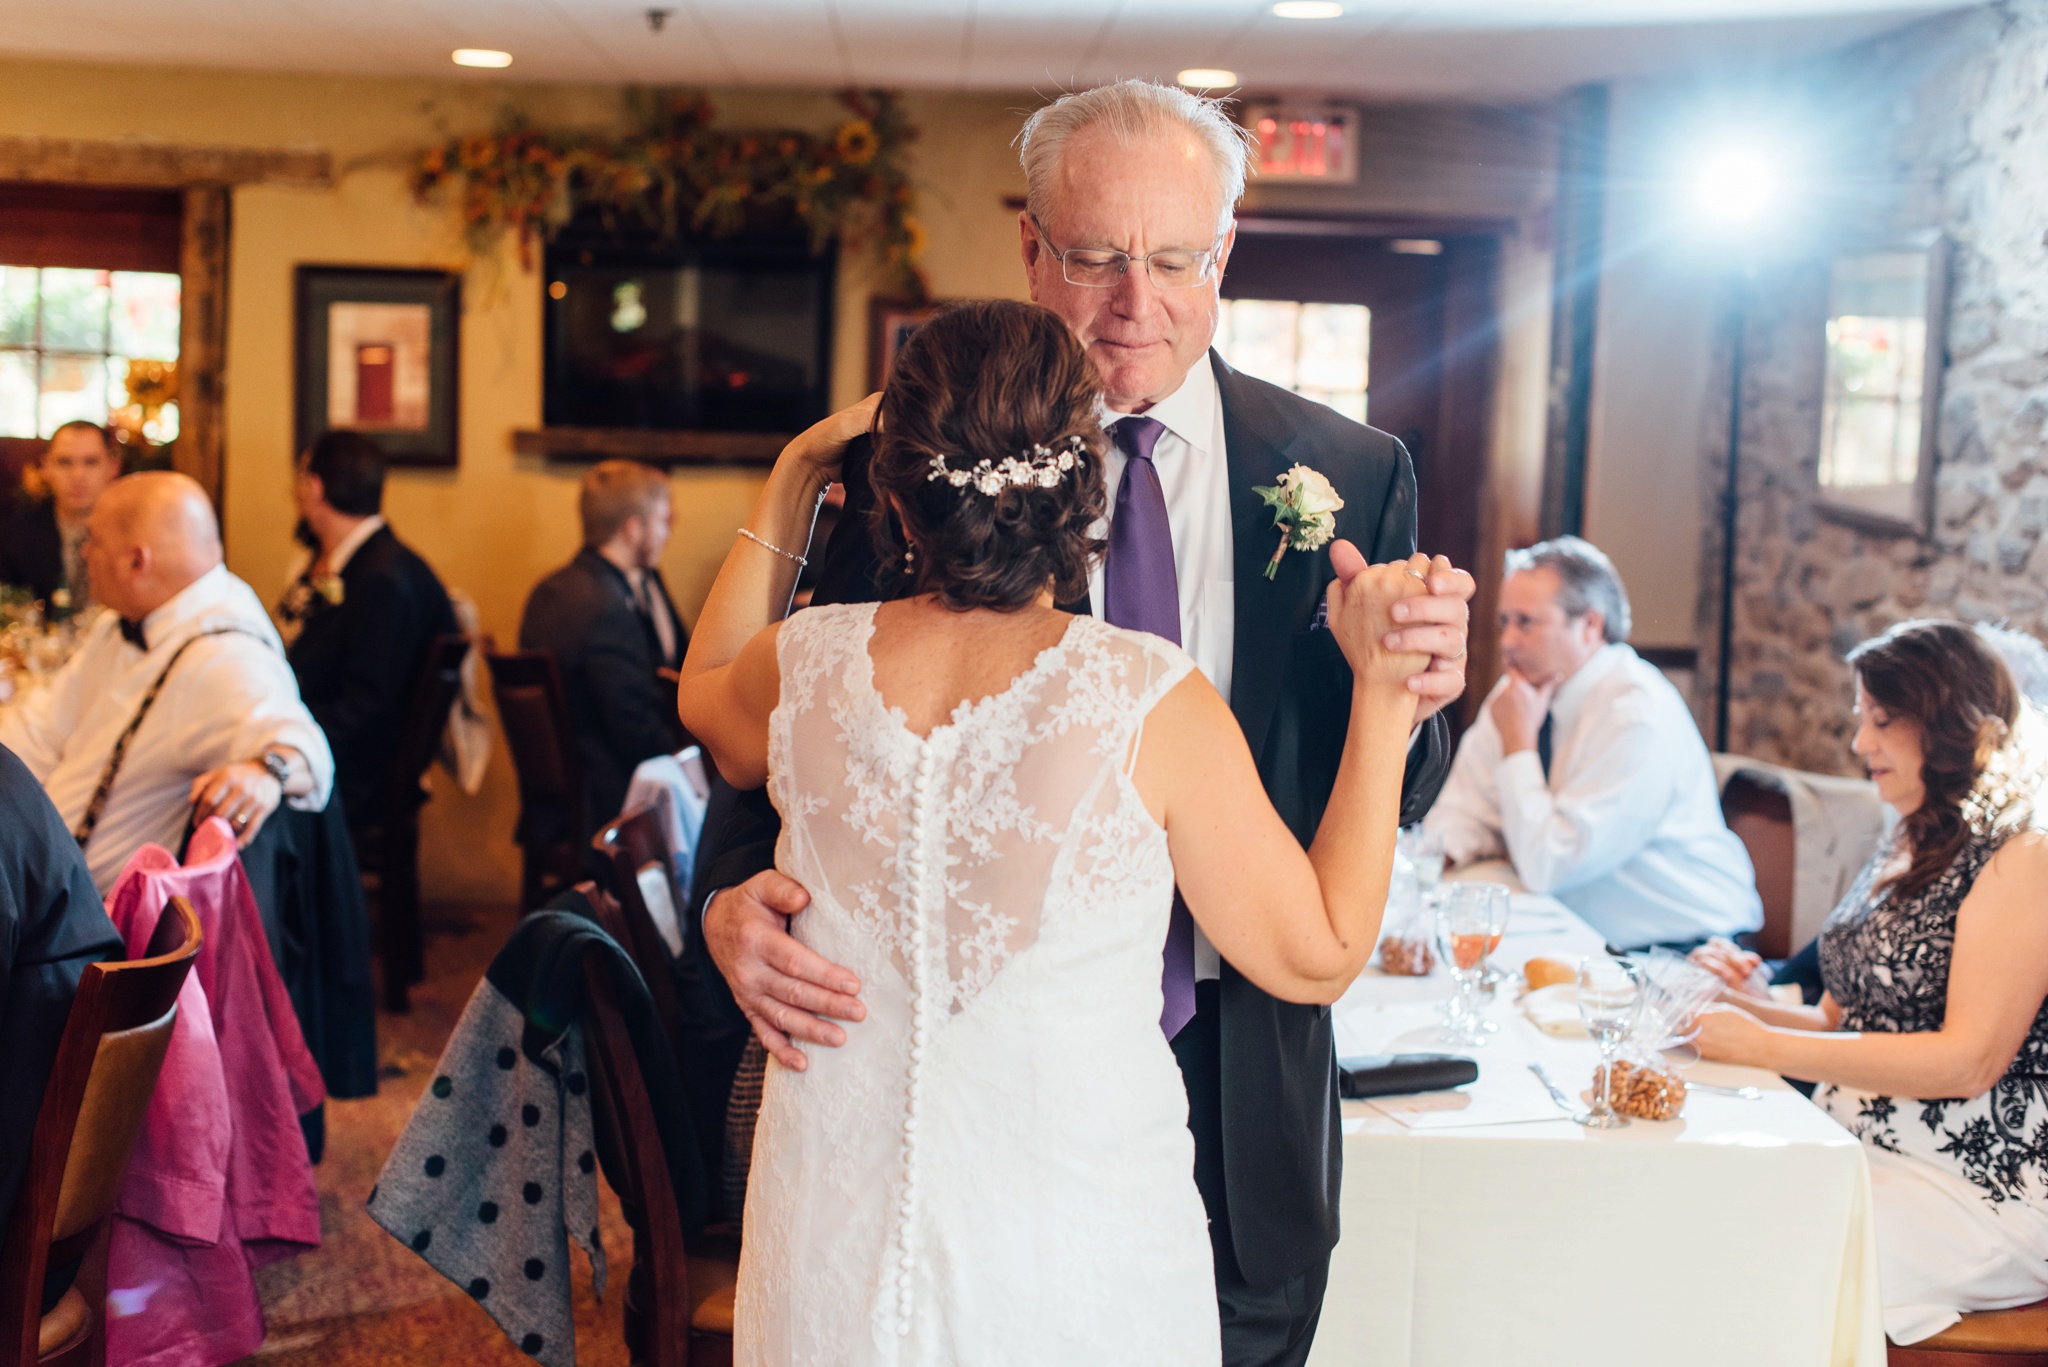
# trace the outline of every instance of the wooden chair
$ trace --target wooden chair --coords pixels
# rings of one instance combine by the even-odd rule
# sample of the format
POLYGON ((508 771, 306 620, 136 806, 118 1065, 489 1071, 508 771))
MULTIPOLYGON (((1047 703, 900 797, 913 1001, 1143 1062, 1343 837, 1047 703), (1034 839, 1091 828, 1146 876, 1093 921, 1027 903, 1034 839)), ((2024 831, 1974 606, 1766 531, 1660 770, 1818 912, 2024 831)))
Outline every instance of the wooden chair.
POLYGON ((423 775, 436 756, 450 711, 461 689, 461 667, 470 645, 466 637, 453 633, 433 639, 402 726, 394 756, 389 787, 384 797, 382 826, 352 830, 359 863, 376 890, 378 917, 376 930, 386 1010, 403 1014, 409 1009, 408 986, 424 979, 424 940, 420 909, 418 864, 423 775))
POLYGON ((688 909, 674 882, 672 853, 656 809, 646 808, 604 826, 592 840, 593 848, 610 863, 623 932, 614 935, 640 969, 679 1064, 686 1066, 687 1052, 681 1030, 682 1013, 670 965, 671 955, 640 881, 649 864, 657 867, 668 892, 670 910, 680 924, 688 909))
POLYGON ((523 828, 536 813, 561 812, 571 836, 552 841, 537 839, 522 830, 522 902, 530 910, 582 877, 582 848, 578 834, 584 829, 583 781, 577 747, 559 671, 551 651, 486 653, 497 708, 519 783, 523 828))
POLYGON ((37 1116, 24 1180, 0 1250, 0 1343, 8 1362, 46 1367, 104 1367, 108 1223, 171 1040, 179 992, 199 952, 202 936, 198 915, 182 897, 166 905, 144 959, 86 966, 73 1002, 37 1116), (48 1270, 76 1263, 74 1282, 46 1315, 41 1307, 48 1270))
MULTIPOLYGON (((617 1196, 634 1233, 635 1255, 624 1298, 624 1330, 631 1361, 640 1367, 731 1367, 737 1248, 730 1240, 686 1239, 659 1130, 609 975, 595 955, 586 960, 586 1051, 592 1084, 593 1129, 617 1196)), ((592 885, 584 885, 601 926, 624 946, 632 935, 616 901, 592 885)))
POLYGON ((1757 889, 1763 906, 1763 924, 1755 938, 1755 951, 1768 959, 1785 959, 1802 947, 1792 943, 1796 860, 1796 835, 1790 799, 1786 793, 1738 772, 1729 779, 1722 792, 1722 809, 1728 826, 1746 848, 1755 872, 1757 889))
POLYGON ((2013 1309, 1965 1314, 1958 1323, 1930 1338, 1907 1347, 1887 1343, 1888 1367, 2048 1367, 2048 1300, 2013 1309))

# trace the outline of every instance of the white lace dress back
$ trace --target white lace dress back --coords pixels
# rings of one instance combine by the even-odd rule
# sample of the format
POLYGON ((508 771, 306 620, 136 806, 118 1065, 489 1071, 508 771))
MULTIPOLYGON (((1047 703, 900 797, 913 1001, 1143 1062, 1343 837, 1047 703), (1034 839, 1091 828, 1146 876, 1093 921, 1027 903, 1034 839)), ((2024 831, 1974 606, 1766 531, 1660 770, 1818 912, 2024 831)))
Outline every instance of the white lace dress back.
POLYGON ((873 604, 805 609, 783 625, 779 645, 781 697, 769 730, 769 792, 783 819, 777 866, 810 890, 811 906, 793 924, 804 943, 860 975, 868 1014, 839 1049, 812 1048, 802 1074, 770 1064, 755 1141, 737 1295, 735 1353, 739 1364, 873 1364, 877 1367, 1031 1364, 1191 1367, 1221 1359, 1211 1256, 1179 1071, 1161 1031, 1161 955, 1174 888, 1165 835, 1143 806, 1127 772, 1145 715, 1193 666, 1172 644, 1081 616, 1004 691, 966 703, 923 739, 876 692, 872 664, 873 604))

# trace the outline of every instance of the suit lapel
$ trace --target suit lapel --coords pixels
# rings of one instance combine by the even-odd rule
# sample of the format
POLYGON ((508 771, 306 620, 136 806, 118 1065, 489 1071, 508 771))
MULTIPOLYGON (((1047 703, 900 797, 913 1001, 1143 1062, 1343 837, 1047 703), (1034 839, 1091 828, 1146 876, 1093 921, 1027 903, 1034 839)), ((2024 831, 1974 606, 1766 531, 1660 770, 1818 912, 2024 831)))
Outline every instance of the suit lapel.
POLYGON ((1223 408, 1232 523, 1235 615, 1231 707, 1257 760, 1282 686, 1292 636, 1308 626, 1324 577, 1316 572, 1319 555, 1289 551, 1270 580, 1264 574, 1280 536, 1271 511, 1254 489, 1270 485, 1295 462, 1294 435, 1257 385, 1249 383, 1212 351, 1211 356, 1223 408))

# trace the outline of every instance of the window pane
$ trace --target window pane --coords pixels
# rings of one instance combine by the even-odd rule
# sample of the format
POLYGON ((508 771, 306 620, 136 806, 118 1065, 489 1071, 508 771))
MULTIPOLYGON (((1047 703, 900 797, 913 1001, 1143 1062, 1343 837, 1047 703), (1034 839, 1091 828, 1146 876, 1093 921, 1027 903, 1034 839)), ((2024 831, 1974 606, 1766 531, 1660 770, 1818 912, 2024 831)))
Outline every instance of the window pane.
POLYGON ((1369 310, 1361 305, 1331 304, 1303 304, 1300 309, 1298 383, 1304 391, 1309 388, 1363 392, 1367 387, 1367 367, 1369 336, 1369 310))
POLYGON ((0 266, 0 346, 16 346, 31 347, 35 344, 37 269, 29 267, 0 266))
POLYGON ((50 268, 42 271, 42 346, 52 349, 103 351, 106 346, 110 291, 109 272, 50 268))
POLYGON ((1224 358, 1234 368, 1290 390, 1296 385, 1297 321, 1302 306, 1295 302, 1237 299, 1222 302, 1230 320, 1224 358))
POLYGON ((31 438, 37 436, 35 353, 23 351, 0 351, 0 436, 31 438))
POLYGON ((44 353, 37 417, 38 435, 49 438, 62 423, 79 419, 102 423, 107 420, 109 391, 114 381, 114 368, 104 356, 54 353, 44 353))
POLYGON ((180 277, 174 274, 117 272, 111 276, 113 317, 110 350, 120 356, 174 361, 178 356, 180 313, 180 277))

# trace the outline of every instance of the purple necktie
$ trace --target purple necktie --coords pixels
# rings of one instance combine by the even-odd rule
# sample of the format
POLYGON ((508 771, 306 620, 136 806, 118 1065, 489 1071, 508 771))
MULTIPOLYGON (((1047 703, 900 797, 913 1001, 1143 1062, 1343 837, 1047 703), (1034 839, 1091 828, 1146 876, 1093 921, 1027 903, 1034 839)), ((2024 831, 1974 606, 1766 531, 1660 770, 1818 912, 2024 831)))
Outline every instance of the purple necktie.
MULTIPOLYGON (((1171 529, 1160 479, 1151 457, 1165 426, 1155 419, 1141 416, 1121 419, 1112 428, 1113 439, 1128 458, 1116 493, 1104 570, 1104 616, 1112 625, 1152 633, 1177 644, 1181 642, 1180 604, 1171 529)), ((1195 1014, 1193 920, 1176 892, 1163 953, 1161 1027, 1171 1040, 1195 1014)))

